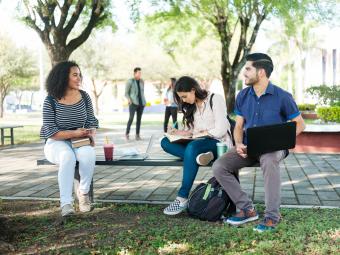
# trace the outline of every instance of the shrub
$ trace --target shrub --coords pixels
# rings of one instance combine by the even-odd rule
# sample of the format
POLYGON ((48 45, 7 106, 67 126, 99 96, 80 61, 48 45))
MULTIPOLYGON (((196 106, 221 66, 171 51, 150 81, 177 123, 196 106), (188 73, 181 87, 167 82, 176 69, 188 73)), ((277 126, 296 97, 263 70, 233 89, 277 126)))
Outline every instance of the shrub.
POLYGON ((333 106, 329 107, 320 107, 317 109, 317 113, 319 117, 323 120, 327 122, 335 122, 340 123, 340 106, 333 106))
POLYGON ((312 104, 299 104, 298 107, 299 110, 302 111, 314 111, 316 107, 316 105, 312 104))
POLYGON ((339 101, 332 103, 331 106, 339 106, 340 108, 340 101, 339 101))
POLYGON ((307 93, 311 94, 314 97, 320 102, 325 105, 332 105, 332 104, 340 102, 340 86, 338 85, 330 86, 323 85, 319 86, 315 86, 307 89, 307 93))

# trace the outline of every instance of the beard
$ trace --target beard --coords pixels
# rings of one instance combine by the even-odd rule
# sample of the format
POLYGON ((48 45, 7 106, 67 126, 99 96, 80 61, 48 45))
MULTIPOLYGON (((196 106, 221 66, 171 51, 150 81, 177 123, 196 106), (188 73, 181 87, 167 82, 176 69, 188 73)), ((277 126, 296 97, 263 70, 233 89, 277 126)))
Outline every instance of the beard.
POLYGON ((247 86, 251 86, 259 81, 259 79, 257 74, 256 72, 256 76, 251 78, 245 77, 246 79, 245 78, 245 83, 247 86))

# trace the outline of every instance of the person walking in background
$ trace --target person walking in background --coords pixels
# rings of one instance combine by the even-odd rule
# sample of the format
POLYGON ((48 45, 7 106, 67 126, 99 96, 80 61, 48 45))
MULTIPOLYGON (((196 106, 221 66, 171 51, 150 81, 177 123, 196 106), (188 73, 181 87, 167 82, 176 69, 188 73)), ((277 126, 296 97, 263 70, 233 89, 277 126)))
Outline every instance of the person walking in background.
POLYGON ((246 62, 244 71, 245 83, 248 87, 240 91, 237 96, 235 105, 236 123, 234 131, 234 137, 236 146, 214 162, 212 169, 215 177, 240 211, 233 216, 225 219, 226 223, 237 226, 258 219, 258 214, 252 202, 245 191, 241 187, 234 175, 243 167, 252 166, 257 160, 260 164, 264 179, 265 207, 264 220, 253 229, 260 232, 272 230, 276 227, 280 220, 280 192, 281 188, 280 173, 280 162, 286 157, 286 151, 282 150, 263 154, 258 157, 249 157, 247 154, 247 143, 246 130, 251 127, 255 127, 267 125, 283 123, 289 121, 295 121, 297 125, 296 135, 300 134, 304 129, 305 125, 298 108, 291 94, 271 83, 269 79, 274 67, 272 60, 268 55, 261 53, 254 53, 246 56, 246 62))
POLYGON ((170 78, 170 83, 168 88, 166 89, 163 97, 165 106, 166 106, 165 110, 164 125, 164 131, 166 134, 168 127, 169 120, 170 118, 170 114, 172 117, 173 127, 177 129, 178 129, 177 119, 178 105, 175 103, 174 98, 174 89, 176 81, 176 79, 174 78, 170 78))
POLYGON ((168 215, 175 215, 180 213, 187 208, 189 194, 197 174, 200 165, 208 165, 217 155, 216 143, 226 140, 231 143, 231 139, 228 133, 230 124, 226 117, 227 113, 226 104, 222 96, 217 94, 211 98, 212 94, 201 88, 195 79, 187 76, 182 76, 176 83, 174 91, 175 102, 183 109, 183 122, 185 129, 181 130, 173 129, 168 131, 170 134, 182 136, 190 136, 195 135, 205 137, 200 139, 190 141, 187 143, 171 143, 169 139, 165 136, 161 141, 161 147, 167 152, 175 156, 180 157, 183 161, 183 174, 182 183, 175 201, 165 208, 163 212, 168 215), (210 105, 210 100, 212 100, 212 108, 210 105))
POLYGON ((126 140, 129 140, 129 136, 131 125, 133 121, 135 113, 137 112, 136 129, 136 140, 141 140, 140 133, 140 129, 142 116, 144 108, 146 104, 144 93, 144 82, 141 78, 141 68, 137 67, 134 70, 134 77, 128 80, 126 84, 125 91, 125 97, 127 98, 129 106, 129 118, 125 134, 126 140))
POLYGON ((44 147, 44 153, 47 160, 55 164, 59 165, 58 178, 60 196, 61 216, 67 216, 74 213, 72 191, 73 193, 73 184, 76 161, 79 162, 80 183, 78 192, 79 204, 79 208, 81 212, 87 212, 91 210, 91 205, 89 197, 89 191, 94 171, 96 156, 94 146, 94 139, 95 131, 90 131, 89 128, 98 128, 98 121, 94 116, 92 104, 90 97, 85 91, 80 90, 82 80, 82 76, 79 67, 75 62, 66 61, 59 63, 53 67, 49 74, 46 82, 46 86, 48 95, 45 100, 43 106, 43 124, 40 133, 40 137, 47 140, 44 147), (92 141, 92 145, 87 145, 76 148, 72 147, 70 139, 83 137, 90 137, 92 141))

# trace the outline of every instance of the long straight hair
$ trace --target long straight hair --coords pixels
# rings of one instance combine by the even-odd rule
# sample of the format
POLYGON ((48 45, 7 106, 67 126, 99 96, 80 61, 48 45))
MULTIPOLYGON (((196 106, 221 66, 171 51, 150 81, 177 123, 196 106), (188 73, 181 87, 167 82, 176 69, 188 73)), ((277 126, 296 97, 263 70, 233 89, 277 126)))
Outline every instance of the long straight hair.
POLYGON ((194 113, 196 112, 197 108, 195 103, 193 104, 186 103, 181 100, 177 93, 178 92, 189 92, 193 90, 191 89, 194 89, 196 98, 202 100, 206 99, 208 95, 208 92, 200 87, 200 86, 196 80, 188 76, 183 76, 177 80, 174 91, 174 99, 183 113, 183 123, 186 127, 191 128, 195 127, 194 126, 194 113))

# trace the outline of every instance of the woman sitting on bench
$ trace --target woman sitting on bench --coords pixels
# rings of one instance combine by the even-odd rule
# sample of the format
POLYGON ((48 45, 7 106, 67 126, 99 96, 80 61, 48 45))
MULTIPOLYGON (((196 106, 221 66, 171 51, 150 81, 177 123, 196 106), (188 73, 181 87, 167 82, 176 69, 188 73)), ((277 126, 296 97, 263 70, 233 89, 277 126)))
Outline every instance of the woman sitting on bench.
POLYGON ((171 142, 166 136, 162 139, 161 144, 162 148, 167 152, 183 159, 183 175, 182 184, 177 197, 169 206, 164 209, 164 214, 171 215, 175 215, 180 213, 187 208, 187 203, 189 194, 198 171, 199 165, 207 165, 213 160, 217 153, 216 144, 220 141, 225 141, 232 145, 228 132, 230 125, 227 119, 227 113, 225 101, 221 95, 216 94, 212 99, 213 103, 211 108, 210 103, 211 94, 205 90, 201 89, 197 81, 190 77, 184 76, 179 79, 176 83, 174 91, 175 101, 183 111, 183 122, 185 129, 181 130, 173 129, 168 131, 170 134, 182 136, 190 136, 195 135, 206 136, 205 138, 192 140, 186 143, 181 143, 171 142))
POLYGON ((61 215, 64 216, 74 214, 72 193, 73 189, 73 183, 76 161, 79 161, 79 167, 80 181, 78 193, 79 203, 79 210, 82 212, 87 212, 91 210, 91 205, 88 193, 93 175, 96 157, 94 147, 94 142, 95 128, 98 128, 98 121, 94 116, 92 104, 90 97, 85 91, 79 90, 83 79, 78 65, 74 62, 66 61, 57 64, 49 73, 46 83, 46 87, 48 95, 44 101, 43 110, 43 124, 40 134, 41 138, 46 139, 46 143, 44 147, 44 153, 47 160, 55 164, 59 164, 58 179, 60 197, 61 215), (85 145, 77 148, 73 148, 71 142, 71 138, 85 138, 87 137, 91 138, 91 145, 85 145))

